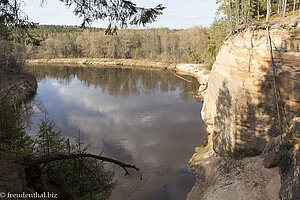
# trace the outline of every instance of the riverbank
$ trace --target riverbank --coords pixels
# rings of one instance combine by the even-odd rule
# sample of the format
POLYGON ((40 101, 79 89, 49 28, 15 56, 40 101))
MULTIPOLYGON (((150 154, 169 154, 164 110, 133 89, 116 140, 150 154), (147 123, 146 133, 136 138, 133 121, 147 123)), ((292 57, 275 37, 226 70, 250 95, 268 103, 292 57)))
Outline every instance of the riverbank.
POLYGON ((0 83, 1 93, 7 96, 7 97, 11 103, 15 105, 19 105, 31 98, 36 94, 37 88, 37 83, 36 79, 33 75, 23 71, 16 71, 18 72, 10 71, 4 71, 0 79, 0 83))
POLYGON ((202 101, 203 101, 208 85, 210 69, 206 64, 177 64, 168 62, 154 61, 144 60, 122 59, 98 59, 76 58, 61 58, 59 59, 32 59, 26 60, 26 65, 65 65, 70 66, 93 67, 101 67, 105 66, 125 68, 136 68, 156 70, 168 70, 182 75, 186 75, 191 76, 197 79, 200 85, 197 96, 202 101))
POLYGON ((26 60, 26 64, 59 64, 76 65, 97 66, 102 65, 109 66, 130 67, 145 67, 149 68, 170 69, 175 69, 176 65, 177 64, 166 62, 157 61, 145 60, 123 59, 118 59, 98 58, 60 58, 56 59, 32 59, 26 60))

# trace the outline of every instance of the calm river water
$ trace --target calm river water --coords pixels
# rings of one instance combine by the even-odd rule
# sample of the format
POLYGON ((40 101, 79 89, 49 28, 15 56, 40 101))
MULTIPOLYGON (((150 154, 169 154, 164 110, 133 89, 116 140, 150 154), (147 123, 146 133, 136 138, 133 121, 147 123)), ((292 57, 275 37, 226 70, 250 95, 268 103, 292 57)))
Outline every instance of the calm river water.
POLYGON ((103 152, 103 155, 112 157, 139 167, 143 176, 143 180, 139 180, 139 175, 132 171, 132 177, 124 176, 124 172, 114 166, 109 169, 116 171, 116 179, 118 183, 111 199, 122 200, 126 199, 135 200, 184 200, 195 183, 195 177, 189 169, 188 162, 194 152, 195 146, 200 146, 205 134, 205 126, 200 117, 201 103, 191 97, 191 93, 197 90, 198 84, 194 79, 192 83, 183 80, 168 72, 136 69, 72 67, 60 66, 35 66, 27 68, 38 78, 38 90, 35 100, 34 112, 31 116, 32 125, 30 129, 33 133, 39 123, 47 112, 47 117, 55 121, 57 129, 61 129, 66 137, 72 138, 78 134, 78 130, 84 133, 86 144, 91 143, 90 152, 97 154, 103 152))

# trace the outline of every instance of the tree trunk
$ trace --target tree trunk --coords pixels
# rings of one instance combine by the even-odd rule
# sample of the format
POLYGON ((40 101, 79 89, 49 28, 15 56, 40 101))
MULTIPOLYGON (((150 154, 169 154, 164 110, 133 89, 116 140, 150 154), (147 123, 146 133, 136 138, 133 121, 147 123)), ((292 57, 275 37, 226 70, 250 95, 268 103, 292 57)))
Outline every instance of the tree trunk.
POLYGON ((251 7, 251 0, 248 0, 247 6, 248 4, 247 13, 247 23, 250 23, 251 7))
POLYGON ((259 5, 260 7, 259 1, 261 0, 257 0, 257 18, 259 21, 259 5))
POLYGON ((282 8, 281 10, 282 6, 282 0, 279 0, 278 3, 278 15, 281 15, 281 12, 282 8))
POLYGON ((239 24, 243 24, 241 22, 241 8, 242 4, 241 6, 242 0, 239 0, 238 3, 238 16, 239 24))
POLYGON ((230 21, 230 25, 232 29, 233 32, 234 27, 233 23, 234 23, 232 19, 233 12, 231 11, 233 10, 232 7, 232 0, 229 0, 229 13, 230 21))
POLYGON ((296 0, 294 0, 293 9, 293 16, 295 14, 296 2, 296 0))
POLYGON ((287 0, 284 0, 283 9, 283 17, 285 17, 287 4, 287 0))
POLYGON ((268 27, 268 25, 270 16, 271 8, 271 2, 270 1, 272 0, 267 0, 267 11, 266 22, 268 27))
POLYGON ((225 11, 227 16, 228 22, 230 29, 231 33, 233 30, 232 29, 231 22, 227 7, 226 2, 226 0, 224 0, 225 11))
POLYGON ((235 19, 236 25, 239 25, 238 12, 239 12, 238 1, 235 1, 235 19))

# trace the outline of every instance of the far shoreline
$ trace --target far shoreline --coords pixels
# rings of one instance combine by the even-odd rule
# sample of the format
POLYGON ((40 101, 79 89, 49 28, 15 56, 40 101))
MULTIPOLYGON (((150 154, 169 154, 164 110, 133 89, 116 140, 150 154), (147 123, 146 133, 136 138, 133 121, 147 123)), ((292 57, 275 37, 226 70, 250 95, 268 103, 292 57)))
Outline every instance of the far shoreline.
POLYGON ((103 66, 107 66, 126 67, 141 67, 152 68, 167 69, 171 70, 176 68, 177 63, 159 61, 147 60, 124 59, 119 59, 101 58, 56 58, 52 59, 29 59, 24 62, 28 65, 43 64, 58 64, 73 65, 94 66, 96 67, 100 65, 103 66))
POLYGON ((93 67, 99 67, 108 66, 124 68, 137 68, 154 69, 169 70, 178 73, 192 76, 197 78, 200 84, 204 81, 203 75, 207 75, 211 72, 207 64, 182 63, 169 62, 148 60, 126 59, 121 59, 99 58, 52 58, 50 59, 27 59, 25 62, 26 65, 45 65, 43 64, 52 65, 63 65, 72 66, 93 67))
MULTIPOLYGON (((200 85, 199 90, 199 96, 202 102, 208 85, 210 70, 207 64, 203 64, 183 63, 179 64, 170 62, 147 60, 122 59, 97 58, 57 58, 55 59, 29 59, 25 61, 25 64, 29 66, 32 65, 61 65, 73 67, 104 67, 125 68, 138 69, 161 70, 165 70, 177 73, 178 74, 191 76, 197 79, 200 85)), ((184 80, 184 78, 180 77, 179 78, 184 80)))

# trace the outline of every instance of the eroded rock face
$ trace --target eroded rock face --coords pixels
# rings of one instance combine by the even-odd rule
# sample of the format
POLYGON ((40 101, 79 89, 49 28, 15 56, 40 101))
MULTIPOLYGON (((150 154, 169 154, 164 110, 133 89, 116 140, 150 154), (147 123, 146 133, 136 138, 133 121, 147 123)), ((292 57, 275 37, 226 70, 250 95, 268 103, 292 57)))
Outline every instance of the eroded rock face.
MULTIPOLYGON (((278 167, 269 169, 263 167, 263 160, 259 156, 241 159, 236 159, 217 155, 212 148, 212 144, 211 135, 208 135, 207 144, 197 149, 197 152, 190 161, 191 170, 197 175, 197 182, 188 196, 187 200, 243 200, 247 199, 256 200, 279 200, 280 178, 278 172, 278 167)), ((212 127, 208 127, 208 134, 212 131, 212 127)))
POLYGON ((300 117, 293 119, 289 130, 283 140, 286 141, 281 144, 280 159, 278 164, 280 168, 281 183, 280 194, 280 198, 284 200, 298 200, 300 197, 300 117))
MULTIPOLYGON (((268 141, 279 134, 278 128, 279 122, 277 115, 276 104, 274 98, 272 72, 270 53, 266 37, 266 31, 262 29, 249 28, 228 38, 224 43, 220 50, 210 75, 209 84, 202 111, 202 116, 206 124, 213 127, 212 142, 213 140, 213 148, 217 154, 224 156, 241 157, 260 155, 268 141)), ((300 116, 300 22, 300 17, 293 19, 293 26, 282 24, 277 24, 271 27, 270 31, 272 40, 276 69, 276 79, 281 98, 284 104, 280 104, 280 108, 282 124, 296 116, 300 116)))

